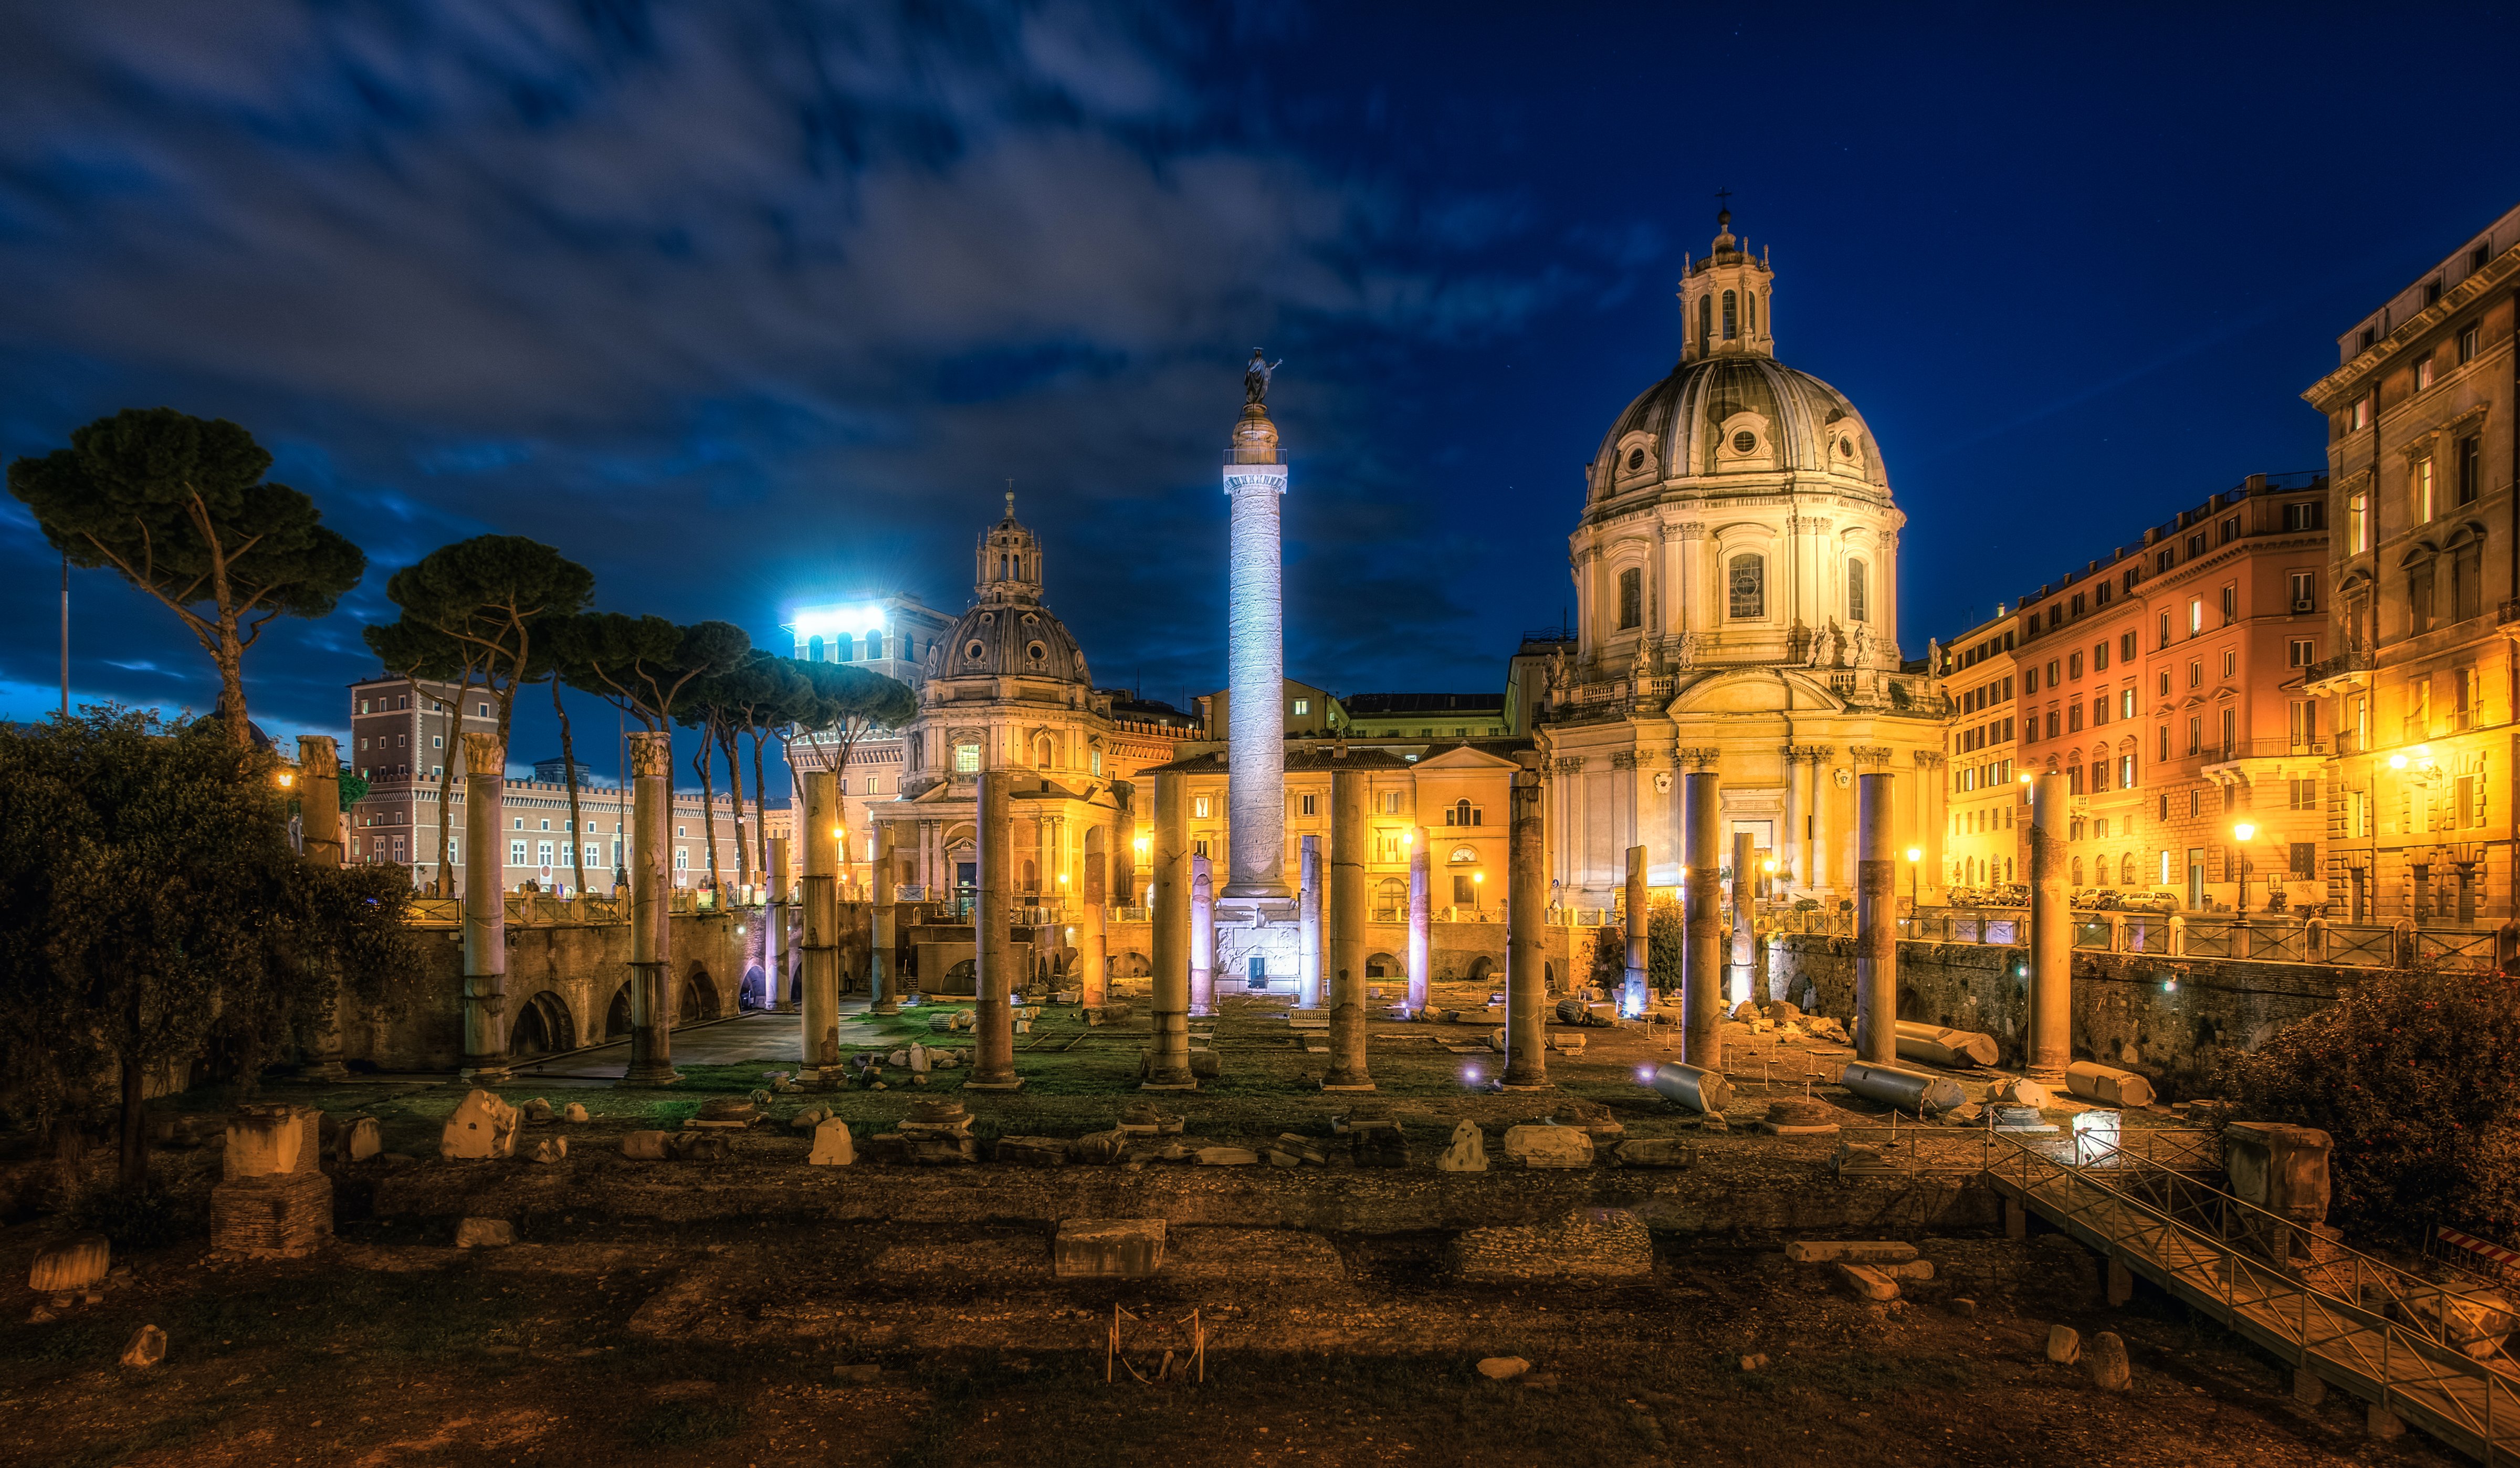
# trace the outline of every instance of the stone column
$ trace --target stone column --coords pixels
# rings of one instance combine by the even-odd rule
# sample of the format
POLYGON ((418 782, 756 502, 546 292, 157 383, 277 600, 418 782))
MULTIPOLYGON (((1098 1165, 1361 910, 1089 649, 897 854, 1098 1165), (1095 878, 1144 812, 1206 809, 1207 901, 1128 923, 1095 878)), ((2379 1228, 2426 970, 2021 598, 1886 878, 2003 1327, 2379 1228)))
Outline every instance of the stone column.
POLYGON ((789 874, 789 837, 774 836, 767 839, 765 923, 762 959, 765 976, 765 1008, 777 1012, 788 1012, 792 1007, 787 979, 789 874))
POLYGON ((1102 1007, 1107 1001, 1107 957, 1106 925, 1108 895, 1106 877, 1112 858, 1108 836, 1104 836, 1100 853, 1095 850, 1095 838, 1103 829, 1089 830, 1082 884, 1079 929, 1078 986, 1082 1004, 1091 1007, 1102 1007))
POLYGON ((1857 1016, 1854 1037, 1859 1059, 1871 1063, 1896 1063, 1898 851, 1896 847, 1894 776, 1875 773, 1859 777, 1859 798, 1855 924, 1857 1016))
POLYGON ((1753 970, 1755 966, 1756 873, 1752 869, 1755 859, 1752 835, 1747 832, 1733 833, 1732 867, 1733 873, 1731 897, 1732 923, 1730 983, 1727 993, 1728 1006, 1753 998, 1753 970))
POLYGON ((1194 1090, 1196 1083, 1190 1070, 1188 1039, 1191 856, 1187 825, 1187 777, 1177 770, 1163 770, 1155 775, 1152 845, 1152 1026, 1154 1043, 1146 1076, 1146 1090, 1194 1090))
POLYGON ((802 1066, 809 1072, 838 1066, 838 984, 839 976, 837 876, 839 862, 839 809, 834 772, 813 769, 802 774, 804 800, 800 819, 804 860, 800 1053, 802 1066))
POLYGON ((1011 935, 1015 836, 1011 814, 1012 776, 1004 770, 987 770, 978 776, 975 825, 978 867, 974 920, 976 984, 974 1067, 965 1089, 1012 1090, 1022 1084, 1014 1071, 1012 998, 1020 981, 1011 935))
POLYGON ((1940 889, 1948 884, 1945 839, 1948 823, 1947 803, 1950 775, 1947 759, 1939 753, 1918 752, 1915 756, 1918 768, 1919 820, 1924 867, 1936 873, 1935 886, 1940 889))
POLYGON ((464 968, 462 999, 463 1047, 462 1079, 498 1086, 509 1078, 504 1008, 506 955, 501 851, 504 785, 504 746, 494 734, 465 733, 467 805, 465 838, 471 856, 462 897, 464 968))
POLYGON ((872 924, 870 965, 870 1013, 886 1015, 899 1013, 896 976, 893 972, 898 945, 896 905, 899 877, 895 826, 890 823, 875 823, 877 853, 871 868, 872 924))
POLYGON ((1330 870, 1327 929, 1327 960, 1330 975, 1330 1065, 1322 1082, 1325 1090, 1372 1090, 1368 1060, 1365 967, 1369 825, 1366 819, 1367 778, 1349 767, 1331 773, 1330 870))
POLYGON ((1809 869, 1806 858, 1807 805, 1811 783, 1799 746, 1787 745, 1782 749, 1785 779, 1785 828, 1777 850, 1781 863, 1791 873, 1791 879, 1805 886, 1809 885, 1809 869))
POLYGON ((1500 1084, 1511 1089, 1536 1089, 1548 1086, 1545 1046, 1546 967, 1544 944, 1547 902, 1544 810, 1540 775, 1528 762, 1511 777, 1508 811, 1507 1062, 1500 1084))
POLYGON ((1420 1015, 1430 1006, 1431 963, 1431 875, 1428 832, 1421 826, 1411 830, 1409 893, 1409 1006, 1413 1013, 1420 1015))
POLYGON ((1115 781, 1110 787, 1116 803, 1108 860, 1111 866, 1108 891, 1114 897, 1113 907, 1141 907, 1141 886, 1135 845, 1137 826, 1134 805, 1136 789, 1131 781, 1115 781))
MULTIPOLYGON (((631 856, 631 1056, 620 1085, 665 1085, 681 1079, 672 1068, 667 982, 670 952, 668 870, 672 737, 669 732, 637 732, 627 735, 634 793, 631 856)), ((473 870, 498 871, 495 850, 473 838, 473 804, 479 797, 468 774, 468 840, 473 842, 474 866, 468 867, 467 898, 474 886, 473 870)), ((467 770, 497 769, 505 757, 489 736, 467 734, 467 770), (477 737, 486 747, 476 752, 472 743, 477 737)), ((496 808, 486 823, 495 829, 496 808)))
POLYGON ((1210 859, 1194 855, 1192 859, 1191 909, 1188 962, 1189 1013, 1199 1018, 1214 1015, 1214 885, 1210 859))
POLYGON ((1319 835, 1307 833, 1300 838, 1298 912, 1298 982, 1297 1008, 1317 1009, 1322 1003, 1323 939, 1323 876, 1319 835))
POLYGON ((1811 780, 1812 823, 1806 879, 1807 890, 1816 895, 1835 887, 1834 877, 1838 867, 1833 850, 1835 836, 1830 820, 1836 787, 1831 760, 1834 752, 1827 746, 1817 746, 1812 754, 1811 780))
POLYGON ((2033 780, 2030 842, 2030 990, 2026 1070, 2033 1079, 2060 1084, 2071 1061, 2071 919, 2067 882, 2067 828, 2070 795, 2068 777, 2061 773, 2037 775, 2033 780))
POLYGON ((1721 929, 1721 776, 1709 770, 1685 774, 1684 835, 1683 1062, 1711 1071, 1721 1070, 1721 1023, 1723 1016, 1723 958, 1721 929))
MULTIPOLYGON (((304 735, 298 736, 298 766, 294 778, 298 803, 303 860, 320 868, 338 869, 344 859, 337 747, 332 736, 304 735)), ((345 1000, 337 981, 332 986, 332 1011, 310 1028, 306 1078, 325 1081, 342 1081, 349 1075, 342 1061, 345 1000)), ((446 797, 441 783, 439 799, 446 797)))
POLYGON ((1626 912, 1626 956, 1621 1013, 1633 1017, 1643 1013, 1648 1004, 1648 926, 1649 922, 1648 849, 1642 844, 1628 848, 1625 886, 1626 912))
POLYGON ((1282 899, 1289 895, 1283 876, 1285 711, 1284 707, 1280 521, 1288 475, 1278 452, 1276 429, 1259 403, 1248 404, 1235 432, 1232 460, 1224 468, 1224 490, 1231 500, 1229 569, 1229 794, 1232 848, 1227 897, 1282 899))

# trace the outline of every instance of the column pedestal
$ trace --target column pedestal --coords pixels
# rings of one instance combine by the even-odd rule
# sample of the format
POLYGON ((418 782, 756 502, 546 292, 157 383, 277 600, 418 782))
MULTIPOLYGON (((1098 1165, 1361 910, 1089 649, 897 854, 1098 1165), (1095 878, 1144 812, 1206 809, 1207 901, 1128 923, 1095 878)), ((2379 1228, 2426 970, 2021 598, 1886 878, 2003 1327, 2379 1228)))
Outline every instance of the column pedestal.
POLYGON ((1630 1017, 1642 1016, 1648 1006, 1648 940, 1649 918, 1648 849, 1642 845, 1629 847, 1626 856, 1625 896, 1626 954, 1621 1012, 1630 1017))

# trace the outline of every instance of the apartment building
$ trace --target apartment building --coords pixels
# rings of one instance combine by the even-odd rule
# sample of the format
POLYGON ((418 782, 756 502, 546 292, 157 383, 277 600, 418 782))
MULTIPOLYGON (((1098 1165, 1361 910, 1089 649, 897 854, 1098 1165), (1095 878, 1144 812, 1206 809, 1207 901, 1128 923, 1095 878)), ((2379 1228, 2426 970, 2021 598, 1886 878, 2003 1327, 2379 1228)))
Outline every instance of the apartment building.
POLYGON ((1934 878, 1939 884, 1978 889, 2027 879, 2026 807, 2016 776, 2020 715, 2019 665, 2015 659, 2016 618, 2000 603, 1995 616, 1935 650, 1936 690, 1948 700, 1952 721, 1946 748, 1949 790, 1942 869, 1934 878))
POLYGON ((2175 893, 2186 909, 2317 905, 2328 896, 2319 874, 2326 744, 2316 701, 2299 687, 2327 631, 2318 590, 2326 549, 2324 474, 2254 475, 2023 599, 2014 655, 2020 666, 2020 770, 2069 777, 2068 873, 2072 886, 2175 893))
POLYGON ((2513 917, 2515 823, 2514 690, 2520 672, 2511 645, 2520 609, 2520 540, 2513 528, 2515 449, 2520 449, 2520 356, 2514 356, 2515 292, 2520 285, 2520 207, 2513 208, 2420 275, 2338 338, 2339 366, 2303 394, 2328 420, 2329 515, 2338 528, 2321 574, 2332 593, 2325 645, 2304 688, 2326 702, 2339 735, 2328 777, 2328 889, 2337 909, 2360 919, 2410 918, 2429 923, 2498 922, 2513 917))

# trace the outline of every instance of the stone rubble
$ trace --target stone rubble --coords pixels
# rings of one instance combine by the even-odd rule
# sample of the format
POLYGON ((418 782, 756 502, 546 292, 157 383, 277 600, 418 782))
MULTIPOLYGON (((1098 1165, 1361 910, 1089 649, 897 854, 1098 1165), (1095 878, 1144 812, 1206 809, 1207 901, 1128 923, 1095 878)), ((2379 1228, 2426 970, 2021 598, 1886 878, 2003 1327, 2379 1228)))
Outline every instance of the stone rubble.
POLYGON ((163 1360, 168 1347, 167 1334, 156 1324, 144 1324, 129 1337, 118 1358, 122 1366, 139 1369, 153 1367, 163 1360))
POLYGON ((1436 1159, 1434 1165, 1439 1171, 1480 1173, 1489 1170, 1483 1131, 1475 1122, 1464 1119, 1457 1124, 1448 1146, 1436 1159))
POLYGON ((440 1157, 450 1160, 483 1160, 513 1156, 520 1118, 518 1111, 485 1090, 472 1090, 447 1120, 441 1134, 440 1157))

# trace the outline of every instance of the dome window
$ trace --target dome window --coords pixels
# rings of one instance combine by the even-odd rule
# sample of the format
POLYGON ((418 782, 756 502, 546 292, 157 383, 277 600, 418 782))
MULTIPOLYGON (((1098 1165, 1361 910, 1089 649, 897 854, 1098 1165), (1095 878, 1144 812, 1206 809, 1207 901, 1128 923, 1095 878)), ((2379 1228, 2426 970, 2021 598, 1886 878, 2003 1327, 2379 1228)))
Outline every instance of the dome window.
POLYGON ((1764 557, 1753 552, 1732 556, 1728 565, 1728 613, 1731 620, 1759 620, 1765 617, 1764 593, 1764 557))
POLYGON ((1618 629, 1622 631, 1635 629, 1641 625, 1641 569, 1632 567, 1621 571, 1618 577, 1618 629))
POLYGON ((1728 289, 1722 294, 1722 337, 1728 341, 1737 338, 1737 321, 1736 293, 1728 289))
POLYGON ((1046 658, 1047 650, 1043 644, 1037 641, 1030 644, 1027 648, 1027 653, 1030 660, 1037 663, 1042 661, 1046 658))
POLYGON ((1630 471, 1642 469, 1645 462, 1645 454, 1642 448, 1631 449, 1627 466, 1630 471))
POLYGON ((974 639, 968 643, 965 649, 967 659, 976 662, 982 659, 985 651, 984 644, 980 640, 974 639))
POLYGON ((1732 436, 1732 445, 1736 454, 1747 455, 1755 453, 1758 447, 1758 439, 1756 434, 1746 429, 1737 432, 1732 436))
POLYGON ((1868 563, 1861 559, 1850 559, 1847 564, 1847 603, 1850 620, 1859 623, 1868 622, 1868 563))
POLYGON ((1849 460, 1856 459, 1856 448, 1851 437, 1847 436, 1841 436, 1838 441, 1838 448, 1841 456, 1849 460))

